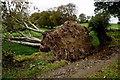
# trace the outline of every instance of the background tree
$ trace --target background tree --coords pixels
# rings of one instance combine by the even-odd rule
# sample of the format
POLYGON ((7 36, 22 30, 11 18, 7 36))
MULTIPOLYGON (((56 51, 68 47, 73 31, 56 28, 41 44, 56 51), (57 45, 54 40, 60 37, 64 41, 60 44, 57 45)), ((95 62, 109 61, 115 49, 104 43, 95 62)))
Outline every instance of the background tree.
POLYGON ((62 19, 61 18, 62 22, 63 24, 64 22, 69 20, 74 21, 76 21, 77 17, 76 18, 76 13, 77 9, 76 11, 76 5, 72 3, 70 3, 66 5, 62 5, 57 8, 57 11, 62 13, 61 17, 62 19))
MULTIPOLYGON (((41 12, 37 13, 39 12, 35 13, 33 13, 29 18, 31 21, 32 22, 36 25, 40 27, 44 27, 47 26, 51 28, 53 28, 54 25, 55 27, 54 21, 53 23, 52 18, 55 16, 53 16, 51 11, 43 11, 41 12)), ((56 16, 58 16, 57 14, 56 16)))
POLYGON ((108 36, 107 35, 105 30, 109 24, 110 15, 109 15, 106 13, 98 13, 100 14, 96 14, 94 18, 93 16, 89 23, 89 29, 91 26, 91 31, 95 31, 95 33, 96 33, 100 43, 100 46, 106 45, 109 40, 110 42, 111 38, 108 36))
POLYGON ((91 18, 91 16, 87 16, 86 18, 86 22, 89 22, 91 18))
POLYGON ((120 6, 120 1, 118 2, 95 2, 94 4, 96 8, 95 9, 95 13, 104 12, 106 11, 107 12, 115 17, 119 17, 118 18, 120 22, 120 8, 119 4, 120 6))
POLYGON ((74 4, 70 3, 66 5, 57 6, 59 7, 52 8, 47 11, 43 11, 39 13, 34 13, 30 16, 30 20, 34 23, 40 26, 51 26, 49 27, 53 28, 53 26, 57 26, 62 24, 66 21, 73 20, 71 21, 76 21, 77 18, 75 14, 76 12, 76 6, 74 4))
POLYGON ((51 12, 51 14, 50 19, 52 23, 56 26, 60 25, 61 23, 62 25, 62 14, 63 16, 62 12, 53 10, 49 12, 51 12))
POLYGON ((29 18, 30 20, 33 24, 38 25, 38 20, 40 17, 40 13, 36 12, 32 14, 31 15, 29 18))
POLYGON ((86 22, 86 15, 83 13, 82 12, 79 16, 79 20, 81 23, 86 22))
POLYGON ((54 25, 50 19, 50 15, 51 15, 49 11, 42 11, 39 16, 39 20, 38 18, 37 23, 39 26, 45 27, 43 26, 50 26, 52 29, 54 25))

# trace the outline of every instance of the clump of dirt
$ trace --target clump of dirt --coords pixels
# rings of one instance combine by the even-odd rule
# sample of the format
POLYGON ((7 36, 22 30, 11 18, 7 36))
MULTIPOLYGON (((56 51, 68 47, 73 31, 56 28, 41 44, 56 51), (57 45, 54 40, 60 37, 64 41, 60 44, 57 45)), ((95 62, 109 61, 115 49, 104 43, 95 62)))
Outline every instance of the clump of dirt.
POLYGON ((75 22, 71 21, 66 21, 65 23, 58 28, 52 31, 45 33, 45 35, 42 41, 41 42, 41 43, 43 47, 40 48, 41 51, 47 51, 51 50, 52 51, 54 55, 54 59, 57 60, 63 60, 63 59, 71 61, 77 60, 85 57, 88 55, 92 45, 91 42, 92 38, 89 36, 88 31, 86 27, 82 26, 79 24, 75 22))

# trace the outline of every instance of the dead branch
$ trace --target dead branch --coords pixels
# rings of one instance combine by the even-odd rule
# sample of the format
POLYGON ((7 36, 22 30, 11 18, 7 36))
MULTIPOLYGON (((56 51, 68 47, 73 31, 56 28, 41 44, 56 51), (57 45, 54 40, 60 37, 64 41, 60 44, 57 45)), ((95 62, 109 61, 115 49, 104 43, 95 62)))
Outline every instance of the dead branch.
POLYGON ((30 22, 32 21, 28 21, 35 29, 39 30, 39 27, 38 29, 36 25, 35 27, 35 25, 30 22))
POLYGON ((25 27, 29 30, 35 31, 36 32, 43 33, 44 31, 39 29, 35 29, 28 26, 26 22, 24 22, 25 27))
POLYGON ((25 28, 29 30, 35 31, 36 32, 43 33, 45 31, 38 29, 40 28, 36 28, 38 27, 36 26, 29 21, 26 21, 34 27, 34 28, 29 27, 27 23, 25 21, 23 22, 19 21, 19 20, 12 16, 12 18, 13 18, 21 25, 23 25, 24 23, 25 28))
POLYGON ((13 43, 16 43, 25 45, 37 47, 40 47, 42 45, 39 43, 34 43, 21 41, 10 40, 6 40, 13 43))
POLYGON ((16 39, 14 40, 18 39, 17 40, 21 39, 24 40, 28 40, 32 41, 41 42, 41 40, 37 38, 33 37, 13 37, 9 39, 16 39))

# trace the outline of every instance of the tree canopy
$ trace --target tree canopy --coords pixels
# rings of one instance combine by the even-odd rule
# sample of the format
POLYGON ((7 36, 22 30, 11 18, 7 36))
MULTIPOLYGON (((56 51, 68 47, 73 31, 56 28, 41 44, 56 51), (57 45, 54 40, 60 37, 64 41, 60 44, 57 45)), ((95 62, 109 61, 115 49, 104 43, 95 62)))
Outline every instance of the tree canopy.
POLYGON ((79 21, 82 22, 86 22, 86 15, 83 13, 82 12, 79 16, 79 21))
POLYGON ((76 16, 76 5, 75 5, 71 3, 70 3, 66 5, 57 6, 59 7, 52 8, 47 11, 43 11, 38 13, 34 13, 30 16, 30 20, 34 23, 40 26, 52 26, 50 27, 54 26, 57 26, 62 24, 66 21, 71 20, 72 21, 76 21, 77 17, 76 16))
POLYGON ((120 1, 118 2, 95 2, 94 4, 96 8, 95 9, 95 13, 104 12, 105 12, 105 11, 109 13, 115 17, 119 17, 118 18, 120 22, 120 1))

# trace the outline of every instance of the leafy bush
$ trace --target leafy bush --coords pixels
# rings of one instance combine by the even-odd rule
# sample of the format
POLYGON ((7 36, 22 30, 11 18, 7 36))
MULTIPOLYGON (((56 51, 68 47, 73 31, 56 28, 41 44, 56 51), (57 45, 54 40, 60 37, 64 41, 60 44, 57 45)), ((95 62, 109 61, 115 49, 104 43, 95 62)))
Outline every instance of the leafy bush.
POLYGON ((90 31, 95 31, 96 34, 100 42, 100 45, 105 45, 107 41, 111 40, 109 39, 111 38, 107 36, 105 28, 106 29, 107 28, 109 24, 109 20, 110 18, 109 14, 105 13, 98 13, 100 14, 96 14, 94 18, 93 16, 89 23, 88 27, 91 28, 90 31))

